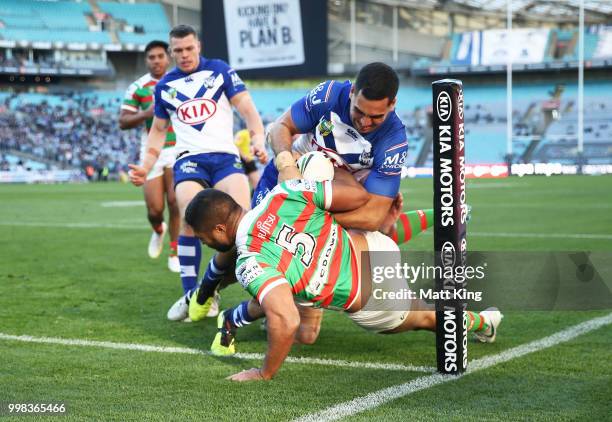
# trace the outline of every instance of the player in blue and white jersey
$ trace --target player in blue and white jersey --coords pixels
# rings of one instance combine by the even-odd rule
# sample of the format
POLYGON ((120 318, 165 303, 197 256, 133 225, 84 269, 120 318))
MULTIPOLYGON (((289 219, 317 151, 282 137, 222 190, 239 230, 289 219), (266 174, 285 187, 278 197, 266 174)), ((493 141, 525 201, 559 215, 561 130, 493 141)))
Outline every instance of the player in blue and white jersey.
MULTIPOLYGON (((174 166, 174 176, 176 199, 182 216, 191 199, 200 191, 210 186, 230 194, 242 207, 249 207, 250 193, 248 181, 241 164, 238 150, 233 141, 233 116, 232 107, 236 108, 250 131, 254 153, 263 164, 267 161, 264 142, 262 121, 244 84, 235 71, 223 61, 200 56, 201 46, 194 28, 186 25, 177 25, 170 33, 170 51, 177 65, 158 82, 155 89, 155 116, 147 141, 146 154, 141 165, 131 165, 130 179, 136 185, 144 184, 147 174, 158 158, 169 122, 175 130, 177 160, 174 166)), ((189 227, 182 224, 178 244, 178 254, 181 266, 181 278, 184 294, 168 311, 168 318, 172 320, 183 320, 187 318, 190 299, 196 290, 201 255, 200 243, 189 227)), ((235 251, 225 251, 217 254, 211 259, 200 285, 217 285, 216 281, 222 277, 226 269, 235 259, 235 251)), ((214 316, 216 311, 212 309, 209 315, 214 316)))
MULTIPOLYGON (((398 194, 401 177, 401 170, 407 155, 408 146, 404 125, 394 111, 399 83, 397 75, 392 68, 382 63, 371 63, 362 68, 356 78, 355 82, 326 81, 319 84, 304 97, 295 102, 272 126, 268 135, 273 149, 279 160, 284 156, 297 156, 313 150, 323 151, 339 167, 347 170, 358 178, 363 178, 364 187, 370 194, 370 199, 366 204, 351 213, 352 226, 372 231, 379 230, 392 209, 401 211, 401 198, 398 194)), ((278 183, 279 173, 273 163, 269 163, 253 196, 253 205, 257 203, 278 183)))

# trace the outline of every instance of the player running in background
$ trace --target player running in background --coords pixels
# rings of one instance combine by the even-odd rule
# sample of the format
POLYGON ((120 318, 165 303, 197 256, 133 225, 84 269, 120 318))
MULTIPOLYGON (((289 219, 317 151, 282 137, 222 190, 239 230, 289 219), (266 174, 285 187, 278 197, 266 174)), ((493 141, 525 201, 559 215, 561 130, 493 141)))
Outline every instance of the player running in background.
MULTIPOLYGON (((201 190, 212 187, 226 192, 245 208, 249 208, 250 194, 247 178, 244 173, 237 148, 233 141, 233 115, 232 106, 236 108, 251 133, 252 144, 256 157, 264 163, 267 159, 264 142, 262 121, 244 84, 234 70, 221 60, 200 57, 201 46, 194 28, 186 25, 178 25, 170 31, 170 51, 177 65, 160 80, 155 89, 155 117, 148 137, 147 150, 142 165, 131 165, 131 181, 137 185, 144 183, 147 174, 158 159, 170 121, 176 134, 176 146, 177 160, 174 166, 175 191, 181 217, 192 198, 201 190)), ((168 311, 168 320, 186 320, 190 304, 196 305, 190 298, 197 289, 201 252, 200 243, 188 226, 181 225, 178 247, 183 295, 168 311)), ((225 272, 227 267, 235 262, 235 251, 229 250, 215 254, 208 265, 201 282, 201 287, 213 286, 207 299, 208 307, 205 312, 198 313, 198 319, 215 313, 213 299, 218 282, 225 272)))
MULTIPOLYGON (((185 219, 202 242, 218 250, 226 250, 235 244, 239 250, 235 277, 254 298, 246 306, 242 305, 218 315, 219 331, 215 340, 217 354, 234 354, 234 336, 236 328, 265 315, 267 319, 268 347, 262 367, 239 372, 229 378, 235 381, 271 379, 278 371, 296 340, 304 343, 315 342, 321 320, 305 320, 298 309, 304 307, 327 308, 345 311, 350 319, 366 330, 388 334, 421 329, 436 331, 436 312, 422 300, 385 300, 385 294, 406 292, 409 283, 398 274, 372 283, 372 275, 379 266, 393 268, 402 261, 398 246, 388 237, 379 232, 348 232, 340 224, 352 225, 352 219, 343 219, 351 211, 367 203, 370 195, 355 182, 347 183, 347 179, 322 182, 293 179, 276 186, 259 205, 248 213, 226 194, 215 190, 198 193, 187 209, 185 219)), ((465 312, 467 327, 482 342, 493 342, 503 315, 496 309, 490 308, 478 314, 470 311, 465 312)))
MULTIPOLYGON (((168 268, 174 272, 180 272, 180 266, 177 254, 177 240, 180 224, 179 210, 176 201, 174 192, 172 168, 175 162, 174 147, 176 138, 171 126, 169 126, 161 153, 159 158, 148 174, 143 189, 148 219, 153 229, 153 233, 148 246, 148 253, 151 258, 158 258, 162 251, 164 237, 169 230, 170 238, 170 252, 168 260, 168 268), (169 213, 169 227, 164 221, 164 202, 167 202, 169 213)), ((141 143, 140 158, 141 162, 145 159, 147 135, 152 126, 154 111, 154 102, 153 98, 155 86, 166 72, 170 64, 170 59, 168 55, 168 44, 163 41, 155 40, 148 43, 145 48, 145 58, 148 72, 130 85, 125 94, 121 107, 119 119, 119 125, 122 130, 132 129, 145 124, 141 143)))
POLYGON ((235 133, 234 141, 239 151, 240 157, 246 174, 249 180, 249 184, 252 190, 254 190, 260 179, 260 173, 257 167, 251 146, 251 137, 247 129, 242 129, 235 133))

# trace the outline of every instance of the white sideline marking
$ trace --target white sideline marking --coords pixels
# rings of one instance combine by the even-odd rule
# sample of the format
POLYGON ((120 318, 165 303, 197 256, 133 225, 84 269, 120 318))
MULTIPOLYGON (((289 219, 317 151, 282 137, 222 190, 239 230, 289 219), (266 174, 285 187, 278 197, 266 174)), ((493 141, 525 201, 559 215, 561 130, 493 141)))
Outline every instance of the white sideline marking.
POLYGON ((110 201, 99 203, 103 207, 129 207, 144 206, 145 202, 141 200, 139 201, 110 201))
MULTIPOLYGON (((201 355, 212 355, 210 352, 192 348, 149 345, 143 344, 100 341, 46 337, 37 337, 26 335, 13 335, 0 333, 0 340, 16 341, 34 343, 41 343, 71 346, 97 347, 124 350, 132 350, 146 352, 169 353, 201 355)), ((290 356, 285 361, 290 363, 322 365, 366 369, 373 369, 392 370, 430 373, 436 370, 432 367, 385 363, 359 362, 355 361, 338 360, 302 357, 294 357, 290 356)), ((260 353, 237 353, 231 357, 247 360, 262 360, 265 356, 260 353)))
POLYGON ((12 226, 18 228, 23 226, 30 227, 59 228, 89 229, 94 229, 105 228, 114 229, 137 230, 147 229, 147 226, 143 223, 142 225, 126 224, 102 223, 66 223, 44 222, 19 222, 15 223, 7 222, 0 222, 0 226, 12 226))
POLYGON ((612 234, 592 234, 576 233, 572 234, 554 233, 523 233, 501 232, 468 232, 468 236, 487 237, 506 237, 513 238, 511 237, 524 238, 553 238, 564 239, 568 238, 575 239, 595 239, 612 240, 612 234))
MULTIPOLYGON (((105 223, 70 223, 48 222, 12 222, 0 221, 0 226, 9 226, 19 228, 20 226, 35 227, 58 228, 87 229, 94 229, 103 228, 129 230, 139 230, 150 229, 143 221, 143 224, 127 224, 105 223)), ((547 238, 570 239, 612 240, 612 234, 567 233, 535 233, 491 232, 472 232, 468 231, 468 236, 483 237, 527 238, 547 238)), ((433 234, 432 229, 420 234, 420 236, 433 234)))
MULTIPOLYGON (((385 388, 337 405, 332 406, 319 412, 307 415, 294 420, 294 422, 317 421, 331 421, 350 416, 379 406, 392 400, 441 384, 458 379, 466 375, 444 375, 436 373, 431 375, 420 377, 406 383, 385 388)), ((540 351, 571 340, 581 335, 612 323, 612 313, 605 316, 592 319, 577 325, 568 328, 549 336, 507 350, 495 355, 488 356, 471 361, 468 366, 467 374, 488 368, 526 355, 533 352, 540 351)))

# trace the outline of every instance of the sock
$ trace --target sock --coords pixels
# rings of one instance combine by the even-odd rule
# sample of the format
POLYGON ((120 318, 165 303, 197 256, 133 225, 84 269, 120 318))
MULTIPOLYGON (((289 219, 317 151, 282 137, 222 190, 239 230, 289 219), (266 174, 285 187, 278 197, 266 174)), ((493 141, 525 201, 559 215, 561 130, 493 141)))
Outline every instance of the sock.
POLYGON ((177 256, 177 248, 178 242, 176 241, 171 241, 170 244, 170 253, 169 255, 170 257, 177 256))
POLYGON ((152 229, 158 234, 161 234, 163 231, 163 226, 161 222, 160 223, 156 225, 152 225, 152 229))
POLYGON ((225 268, 219 268, 215 262, 216 254, 210 260, 204 275, 200 283, 199 290, 197 298, 197 302, 201 305, 205 303, 207 299, 213 295, 222 278, 225 274, 226 270, 225 268))
POLYGON ((424 210, 417 210, 409 211, 400 215, 394 227, 390 236, 398 245, 408 242, 415 236, 425 231, 433 225, 433 209, 428 209, 424 210))
POLYGON ((486 322, 484 318, 477 313, 469 311, 465 311, 464 316, 467 321, 467 332, 477 332, 484 331, 488 330, 489 326, 486 322))
POLYGON ((199 241, 196 237, 190 236, 185 236, 181 235, 178 239, 178 246, 177 250, 180 264, 181 271, 180 275, 184 293, 187 294, 196 288, 201 258, 201 246, 199 241))
POLYGON ((229 309, 224 312, 226 321, 229 321, 233 326, 238 327, 242 327, 250 324, 257 319, 251 317, 248 312, 248 306, 249 300, 245 300, 240 304, 234 307, 229 309))

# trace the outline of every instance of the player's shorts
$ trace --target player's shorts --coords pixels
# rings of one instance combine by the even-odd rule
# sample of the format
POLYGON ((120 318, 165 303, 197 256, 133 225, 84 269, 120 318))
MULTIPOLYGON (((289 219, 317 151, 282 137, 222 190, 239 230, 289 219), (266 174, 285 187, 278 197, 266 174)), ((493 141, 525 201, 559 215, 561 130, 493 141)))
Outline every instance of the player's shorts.
MULTIPOLYGON (((164 172, 164 169, 173 167, 175 162, 175 156, 176 152, 174 147, 166 147, 168 148, 163 148, 156 162, 153 167, 150 171, 147 176, 147 180, 149 180, 162 176, 164 172)), ((142 164, 144 158, 146 153, 147 137, 143 136, 140 147, 140 164, 142 164)))
POLYGON ((199 183, 205 187, 210 187, 214 186, 220 181, 229 175, 237 173, 244 175, 244 170, 240 158, 236 155, 228 153, 203 153, 181 157, 180 154, 174 165, 174 187, 184 181, 194 181, 199 183))
POLYGON ((251 205, 251 209, 255 208, 263 199, 278 183, 278 171, 275 166, 274 160, 270 160, 268 164, 265 166, 260 179, 257 185, 254 190, 252 197, 251 205))
MULTIPOLYGON (((410 312, 410 302, 407 298, 405 302, 397 300, 382 299, 384 292, 401 292, 409 287, 407 281, 399 275, 389 278, 383 277, 380 283, 372 282, 372 292, 365 306, 359 311, 352 313, 347 312, 346 315, 358 325, 367 330, 377 332, 383 332, 395 329, 404 322, 410 312), (375 289, 377 298, 375 297, 375 289)), ((379 232, 364 232, 368 245, 371 271, 374 275, 374 267, 388 267, 395 268, 397 264, 401 262, 401 255, 397 244, 390 238, 379 232)))

